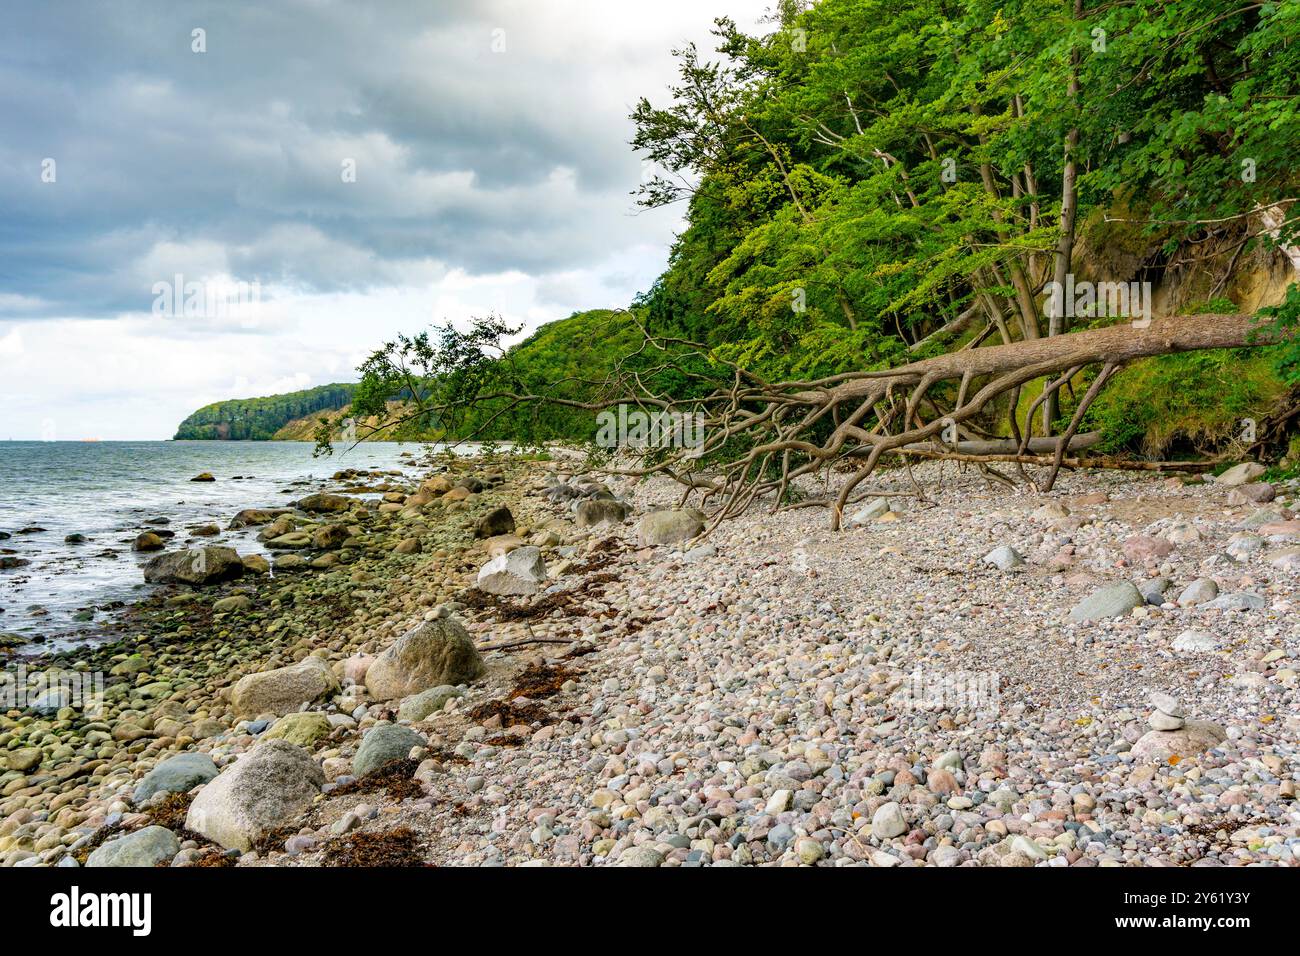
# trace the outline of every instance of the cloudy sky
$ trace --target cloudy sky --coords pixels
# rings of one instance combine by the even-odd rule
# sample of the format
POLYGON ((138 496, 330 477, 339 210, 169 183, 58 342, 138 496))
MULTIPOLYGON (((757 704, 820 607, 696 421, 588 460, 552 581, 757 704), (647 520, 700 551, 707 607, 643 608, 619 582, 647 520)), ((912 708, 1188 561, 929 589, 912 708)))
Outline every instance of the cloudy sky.
POLYGON ((711 18, 725 14, 754 30, 772 0, 659 0, 651 6, 603 0, 63 0, 5 5, 0 50, 0 396, 7 413, 0 439, 167 439, 183 416, 205 403, 352 379, 357 361, 392 333, 493 311, 532 327, 582 309, 625 305, 662 270, 681 210, 640 211, 630 195, 645 174, 627 115, 641 94, 660 101, 675 72, 670 49, 692 39, 709 50, 711 18))

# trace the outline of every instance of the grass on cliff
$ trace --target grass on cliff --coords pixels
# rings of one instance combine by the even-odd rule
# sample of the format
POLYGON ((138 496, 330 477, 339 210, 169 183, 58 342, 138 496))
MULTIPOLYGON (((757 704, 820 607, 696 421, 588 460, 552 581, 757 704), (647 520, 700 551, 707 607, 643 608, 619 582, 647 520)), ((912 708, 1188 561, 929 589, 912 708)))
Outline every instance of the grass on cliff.
POLYGON ((1174 460, 1212 454, 1242 439, 1246 418, 1261 421, 1288 388, 1276 374, 1274 348, 1200 351, 1138 361, 1118 375, 1089 410, 1082 430, 1100 430, 1104 438, 1099 450, 1113 454, 1131 453, 1155 460, 1174 460))

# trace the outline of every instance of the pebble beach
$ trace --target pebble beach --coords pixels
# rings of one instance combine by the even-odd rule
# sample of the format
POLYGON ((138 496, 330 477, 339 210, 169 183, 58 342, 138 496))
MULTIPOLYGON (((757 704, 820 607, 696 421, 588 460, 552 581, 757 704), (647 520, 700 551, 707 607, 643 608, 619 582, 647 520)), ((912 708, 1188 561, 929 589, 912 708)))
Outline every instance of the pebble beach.
POLYGON ((1300 683, 1300 530, 1293 484, 1268 485, 1248 466, 1211 480, 1131 472, 1064 473, 1050 496, 1009 488, 947 462, 882 473, 833 534, 824 509, 754 510, 709 531, 671 483, 599 473, 558 452, 551 461, 506 456, 428 463, 426 478, 340 472, 330 487, 278 510, 213 516, 222 530, 239 521, 259 527, 273 557, 206 555, 196 582, 190 552, 162 551, 153 594, 122 612, 120 641, 21 661, 28 671, 102 675, 102 700, 93 708, 49 694, 0 707, 0 864, 7 866, 1240 866, 1295 866, 1300 860, 1300 811, 1295 802, 1300 683))

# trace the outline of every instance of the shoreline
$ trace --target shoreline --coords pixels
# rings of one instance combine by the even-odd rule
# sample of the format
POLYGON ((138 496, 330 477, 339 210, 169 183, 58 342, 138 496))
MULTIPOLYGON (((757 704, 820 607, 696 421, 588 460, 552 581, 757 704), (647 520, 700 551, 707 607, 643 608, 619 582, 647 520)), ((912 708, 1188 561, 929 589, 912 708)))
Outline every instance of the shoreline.
MULTIPOLYGON (((87 759, 66 779, 68 760, 44 763, 0 797, 0 857, 6 865, 51 862, 161 822, 182 838, 172 865, 345 865, 349 863, 621 865, 1298 865, 1300 817, 1296 804, 1299 634, 1291 623, 1300 595, 1295 563, 1270 564, 1300 538, 1290 511, 1296 488, 1282 488, 1285 504, 1249 502, 1231 487, 1133 475, 1067 474, 1053 496, 1012 495, 937 464, 913 468, 934 500, 879 499, 890 506, 834 535, 820 510, 750 514, 721 525, 705 542, 643 543, 638 525, 653 509, 674 507, 680 494, 665 482, 609 484, 634 510, 625 521, 580 528, 546 474, 582 475, 572 463, 505 460, 497 465, 505 480, 466 505, 375 508, 368 529, 384 546, 347 575, 327 570, 254 586, 263 617, 211 616, 204 609, 248 584, 237 582, 148 608, 139 661, 119 645, 92 663, 122 668, 112 686, 132 688, 105 730, 116 756, 87 759), (228 694, 241 673, 289 665, 313 654, 326 657, 341 685, 305 711, 322 716, 318 734, 299 738, 325 786, 245 855, 211 845, 183 825, 192 793, 127 800, 143 773, 177 750, 206 752, 225 776, 285 717, 234 718, 228 694), (366 668, 414 624, 457 620, 481 651, 484 671, 415 720, 394 700, 369 700, 366 668), (472 525, 502 504, 540 549, 550 573, 547 590, 536 596, 489 596, 469 587, 488 556, 472 525), (1223 731, 1204 748, 1153 761, 1150 726, 1152 691, 1171 695, 1187 717, 1223 731), (1166 593, 1113 616, 1071 622, 1070 609, 1118 582, 1150 583, 1168 577, 1166 593), (1254 595, 1241 611, 1178 604, 1188 585, 1206 578, 1224 595, 1254 595), (358 750, 390 733, 398 743, 388 772, 354 780, 358 750), (399 536, 430 514, 419 555, 393 555, 399 536), (984 561, 1001 547, 1015 548, 1023 562, 1002 570, 984 561)), ((463 458, 456 472, 482 478, 494 466, 463 458)), ((910 489, 902 473, 880 479, 910 489)), ((57 718, 43 734, 67 733, 57 718)))

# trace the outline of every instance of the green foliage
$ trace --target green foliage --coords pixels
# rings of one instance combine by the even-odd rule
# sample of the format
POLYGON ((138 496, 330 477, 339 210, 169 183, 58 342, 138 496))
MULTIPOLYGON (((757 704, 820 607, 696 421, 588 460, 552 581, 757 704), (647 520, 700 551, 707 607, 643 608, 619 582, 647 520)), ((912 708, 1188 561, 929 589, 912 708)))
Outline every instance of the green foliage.
POLYGON ((350 384, 331 384, 295 392, 267 397, 222 401, 203 407, 186 418, 178 427, 174 440, 218 439, 233 440, 268 440, 289 421, 323 411, 333 411, 346 407, 352 400, 357 387, 350 384))
POLYGON ((1159 460, 1193 457, 1240 438, 1245 417, 1261 420, 1286 388, 1272 372, 1277 358, 1276 346, 1262 349, 1217 350, 1170 355, 1144 360, 1123 371, 1102 393, 1085 415, 1084 430, 1101 430, 1103 437, 1102 450, 1111 453, 1128 452, 1159 460))

